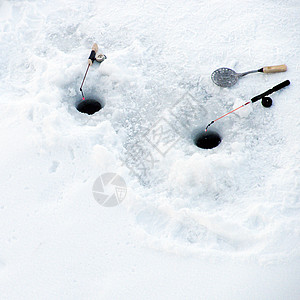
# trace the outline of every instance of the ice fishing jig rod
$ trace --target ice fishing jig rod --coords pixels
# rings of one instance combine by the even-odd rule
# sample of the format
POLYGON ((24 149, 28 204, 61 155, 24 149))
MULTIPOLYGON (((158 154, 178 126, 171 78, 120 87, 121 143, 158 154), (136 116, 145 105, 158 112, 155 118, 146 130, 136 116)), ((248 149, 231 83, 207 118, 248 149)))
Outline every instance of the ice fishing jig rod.
POLYGON ((92 47, 92 50, 88 59, 88 65, 83 79, 80 88, 80 90, 82 94, 82 100, 85 100, 84 94, 82 88, 86 78, 89 68, 93 63, 95 60, 100 63, 104 61, 107 57, 105 55, 101 54, 99 54, 97 55, 98 50, 98 46, 95 42, 92 47))
POLYGON ((80 90, 82 94, 82 100, 86 100, 85 99, 82 88, 88 72, 89 68, 93 63, 96 58, 96 55, 98 51, 98 46, 95 42, 92 47, 92 50, 88 59, 88 65, 83 79, 80 87, 80 90))
POLYGON ((253 103, 259 100, 262 100, 262 104, 267 107, 271 106, 272 101, 271 98, 267 97, 265 97, 289 85, 290 84, 290 80, 286 80, 281 83, 268 90, 265 92, 254 97, 249 101, 245 103, 237 108, 214 120, 206 126, 205 130, 206 132, 209 126, 210 126, 217 121, 230 114, 243 107, 244 107, 252 102, 253 103))

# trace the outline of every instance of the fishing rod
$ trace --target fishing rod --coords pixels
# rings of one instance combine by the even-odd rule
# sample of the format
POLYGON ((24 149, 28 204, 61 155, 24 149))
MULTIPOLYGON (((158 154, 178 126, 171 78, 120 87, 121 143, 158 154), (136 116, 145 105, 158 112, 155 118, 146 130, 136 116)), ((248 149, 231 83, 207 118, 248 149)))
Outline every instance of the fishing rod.
POLYGON ((217 121, 230 114, 244 107, 252 102, 253 103, 259 100, 262 100, 262 104, 266 107, 270 107, 272 103, 272 102, 271 98, 267 97, 269 95, 289 85, 290 84, 290 80, 286 80, 281 83, 268 90, 265 92, 254 97, 249 101, 245 103, 237 108, 231 111, 216 119, 211 122, 206 126, 205 130, 206 132, 209 126, 210 126, 217 121))
POLYGON ((85 100, 84 94, 82 88, 86 78, 89 68, 93 63, 96 58, 96 55, 98 51, 98 46, 95 42, 92 47, 92 50, 88 59, 88 65, 83 79, 80 87, 80 90, 82 94, 82 100, 85 100))
POLYGON ((80 91, 82 94, 82 100, 85 100, 84 94, 82 88, 86 78, 88 71, 90 67, 93 63, 95 60, 100 63, 104 61, 107 57, 103 54, 99 54, 97 55, 98 50, 98 46, 95 42, 92 47, 92 50, 88 59, 88 65, 84 76, 80 87, 80 91))

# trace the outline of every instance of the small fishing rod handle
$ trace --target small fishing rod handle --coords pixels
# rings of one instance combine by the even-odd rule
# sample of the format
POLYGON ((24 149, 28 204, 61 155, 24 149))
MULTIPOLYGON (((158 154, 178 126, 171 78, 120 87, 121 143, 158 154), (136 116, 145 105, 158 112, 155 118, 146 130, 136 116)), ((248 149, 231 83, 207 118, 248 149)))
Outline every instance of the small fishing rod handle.
POLYGON ((285 80, 285 81, 277 85, 263 93, 252 98, 251 101, 251 102, 255 102, 262 99, 262 98, 267 96, 274 92, 275 92, 289 85, 290 83, 290 81, 289 80, 285 80))
POLYGON ((271 89, 272 91, 272 93, 277 91, 289 85, 290 83, 290 81, 289 80, 285 80, 285 81, 275 86, 271 89))
POLYGON ((262 68, 258 70, 259 72, 268 73, 274 73, 283 72, 287 71, 287 66, 284 64, 280 65, 272 66, 267 66, 262 68))
POLYGON ((91 52, 88 60, 88 64, 91 66, 96 58, 96 54, 98 51, 98 46, 95 42, 92 47, 92 51, 91 52))

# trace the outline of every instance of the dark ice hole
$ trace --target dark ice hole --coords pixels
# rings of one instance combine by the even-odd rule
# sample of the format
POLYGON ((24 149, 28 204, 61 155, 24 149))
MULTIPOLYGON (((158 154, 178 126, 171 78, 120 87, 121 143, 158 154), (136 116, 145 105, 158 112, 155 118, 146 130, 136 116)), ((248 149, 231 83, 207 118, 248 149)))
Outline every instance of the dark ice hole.
POLYGON ((76 106, 77 110, 82 113, 85 113, 91 115, 99 111, 102 107, 101 103, 95 100, 89 99, 87 100, 83 100, 79 102, 76 106))
POLYGON ((221 142, 221 137, 217 132, 213 131, 206 131, 208 132, 203 131, 195 136, 194 141, 195 145, 200 148, 205 149, 211 149, 217 147, 221 142))

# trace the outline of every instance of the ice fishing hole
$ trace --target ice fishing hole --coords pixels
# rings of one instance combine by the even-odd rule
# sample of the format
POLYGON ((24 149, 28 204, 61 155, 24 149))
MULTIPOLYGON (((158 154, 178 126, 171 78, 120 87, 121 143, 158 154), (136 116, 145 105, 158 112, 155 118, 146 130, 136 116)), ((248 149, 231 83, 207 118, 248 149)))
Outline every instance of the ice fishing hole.
POLYGON ((221 142, 221 136, 215 131, 209 131, 211 130, 205 131, 203 129, 203 131, 197 134, 194 139, 194 142, 197 147, 204 149, 211 149, 217 147, 221 142))
POLYGON ((81 100, 81 101, 77 103, 76 107, 79 112, 84 113, 91 115, 97 112, 101 109, 102 109, 104 105, 100 103, 100 101, 95 100, 91 99, 87 99, 85 100, 81 100))

